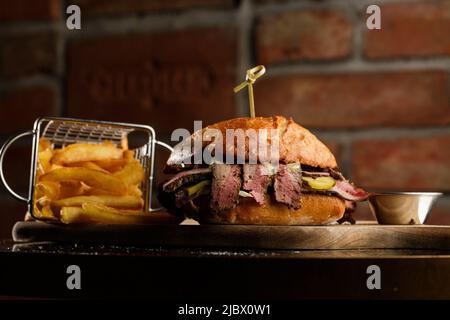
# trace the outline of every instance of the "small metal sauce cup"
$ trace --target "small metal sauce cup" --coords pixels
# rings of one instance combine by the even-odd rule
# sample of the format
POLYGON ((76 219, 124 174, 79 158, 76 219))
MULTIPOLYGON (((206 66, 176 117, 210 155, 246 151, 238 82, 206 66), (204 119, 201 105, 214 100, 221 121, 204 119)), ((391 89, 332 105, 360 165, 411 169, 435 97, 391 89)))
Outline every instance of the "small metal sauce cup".
POLYGON ((376 217, 379 224, 401 225, 410 224, 424 224, 431 209, 436 200, 442 195, 442 193, 436 192, 383 192, 381 193, 372 193, 369 199, 369 205, 372 212, 376 217))

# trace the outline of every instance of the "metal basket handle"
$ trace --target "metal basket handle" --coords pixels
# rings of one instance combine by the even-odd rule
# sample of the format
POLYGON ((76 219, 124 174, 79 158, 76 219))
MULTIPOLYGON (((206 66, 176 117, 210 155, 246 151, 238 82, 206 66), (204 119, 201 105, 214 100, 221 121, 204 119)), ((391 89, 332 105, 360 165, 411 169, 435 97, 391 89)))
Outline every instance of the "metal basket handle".
POLYGON ((6 153, 9 148, 15 141, 20 139, 21 138, 29 135, 33 135, 35 134, 33 130, 29 130, 29 131, 24 132, 10 138, 4 143, 0 150, 0 177, 3 184, 10 194, 15 198, 22 201, 29 202, 29 199, 16 193, 9 185, 6 180, 3 169, 3 163, 4 157, 6 153))
MULTIPOLYGON (((171 152, 173 152, 174 149, 169 145, 163 142, 156 140, 155 139, 155 144, 162 146, 169 150, 171 152)), ((150 212, 154 212, 159 211, 164 209, 164 207, 152 208, 150 206, 149 210, 150 212)), ((151 176, 151 183, 153 183, 153 176, 151 176)), ((153 188, 152 189, 153 191, 153 188)))

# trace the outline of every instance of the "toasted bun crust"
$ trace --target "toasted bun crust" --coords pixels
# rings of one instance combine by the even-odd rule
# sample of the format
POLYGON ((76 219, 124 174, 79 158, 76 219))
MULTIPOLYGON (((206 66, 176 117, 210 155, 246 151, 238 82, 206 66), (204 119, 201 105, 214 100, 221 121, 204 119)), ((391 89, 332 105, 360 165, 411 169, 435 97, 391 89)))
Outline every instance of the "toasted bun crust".
POLYGON ((252 198, 240 198, 239 204, 232 210, 217 214, 206 212, 195 218, 201 223, 220 224, 249 224, 272 225, 319 225, 328 224, 336 221, 343 217, 345 210, 345 204, 344 200, 333 196, 310 194, 302 194, 301 201, 302 207, 296 210, 273 200, 263 206, 258 205, 252 198))
MULTIPOLYGON (((194 155, 192 154, 186 154, 186 150, 190 150, 188 146, 193 145, 194 139, 198 138, 204 134, 207 129, 217 129, 221 131, 222 136, 226 138, 226 129, 240 129, 244 130, 253 129, 279 129, 278 133, 279 149, 279 161, 286 163, 300 162, 301 164, 324 168, 336 168, 337 164, 335 158, 328 148, 309 131, 296 123, 291 119, 287 119, 281 116, 273 117, 237 118, 220 122, 209 126, 200 131, 195 132, 192 136, 176 145, 166 164, 166 172, 173 168, 180 167, 180 163, 194 155)), ((249 148, 248 138, 245 142, 246 161, 248 160, 249 148)), ((235 144, 229 151, 236 156, 237 154, 237 147, 235 144)), ((209 145, 212 141, 203 141, 202 149, 209 145)), ((223 150, 226 150, 226 142, 224 138, 223 145, 223 150)), ((270 144, 270 134, 267 139, 270 144)))

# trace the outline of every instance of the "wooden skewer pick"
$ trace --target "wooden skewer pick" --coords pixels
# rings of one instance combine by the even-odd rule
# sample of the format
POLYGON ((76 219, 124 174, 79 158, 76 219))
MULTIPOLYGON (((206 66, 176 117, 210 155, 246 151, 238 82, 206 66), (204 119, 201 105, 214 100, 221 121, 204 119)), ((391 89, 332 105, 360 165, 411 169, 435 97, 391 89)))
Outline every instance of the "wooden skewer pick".
POLYGON ((248 86, 249 102, 250 115, 253 119, 255 116, 254 98, 253 95, 253 83, 266 72, 265 68, 262 64, 252 68, 246 71, 246 80, 234 88, 234 92, 236 93, 243 89, 244 87, 248 86))

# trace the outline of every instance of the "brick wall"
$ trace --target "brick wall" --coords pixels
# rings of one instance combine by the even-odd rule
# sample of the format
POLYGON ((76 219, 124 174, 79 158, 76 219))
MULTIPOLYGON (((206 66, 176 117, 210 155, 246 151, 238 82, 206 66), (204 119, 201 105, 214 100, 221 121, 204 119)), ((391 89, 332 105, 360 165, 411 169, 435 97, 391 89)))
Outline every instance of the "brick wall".
MULTIPOLYGON (((313 130, 334 152, 344 173, 358 184, 369 189, 438 190, 450 193, 450 0, 431 1, 379 0, 368 1, 308 0, 298 1, 252 0, 178 0, 174 1, 112 0, 16 0, 0 2, 0 139, 29 128, 36 116, 53 115, 146 123, 154 126, 163 141, 175 127, 192 128, 192 120, 201 119, 206 124, 230 117, 247 115, 246 94, 233 95, 232 87, 243 79, 246 68, 261 63, 267 66, 267 73, 255 86, 257 115, 285 114, 313 130), (69 31, 65 26, 65 8, 70 4, 79 4, 82 14, 82 30, 69 31), (368 30, 365 26, 365 9, 368 4, 379 4, 382 12, 382 30, 368 30)), ((8 178, 16 189, 25 192, 28 173, 29 145, 25 140, 7 156, 8 178)), ((22 218, 25 207, 0 190, 0 238, 9 236, 13 222, 22 218)), ((431 218, 434 223, 450 224, 450 197, 446 196, 436 207, 431 218)), ((357 212, 359 218, 371 218, 364 203, 357 212)))

